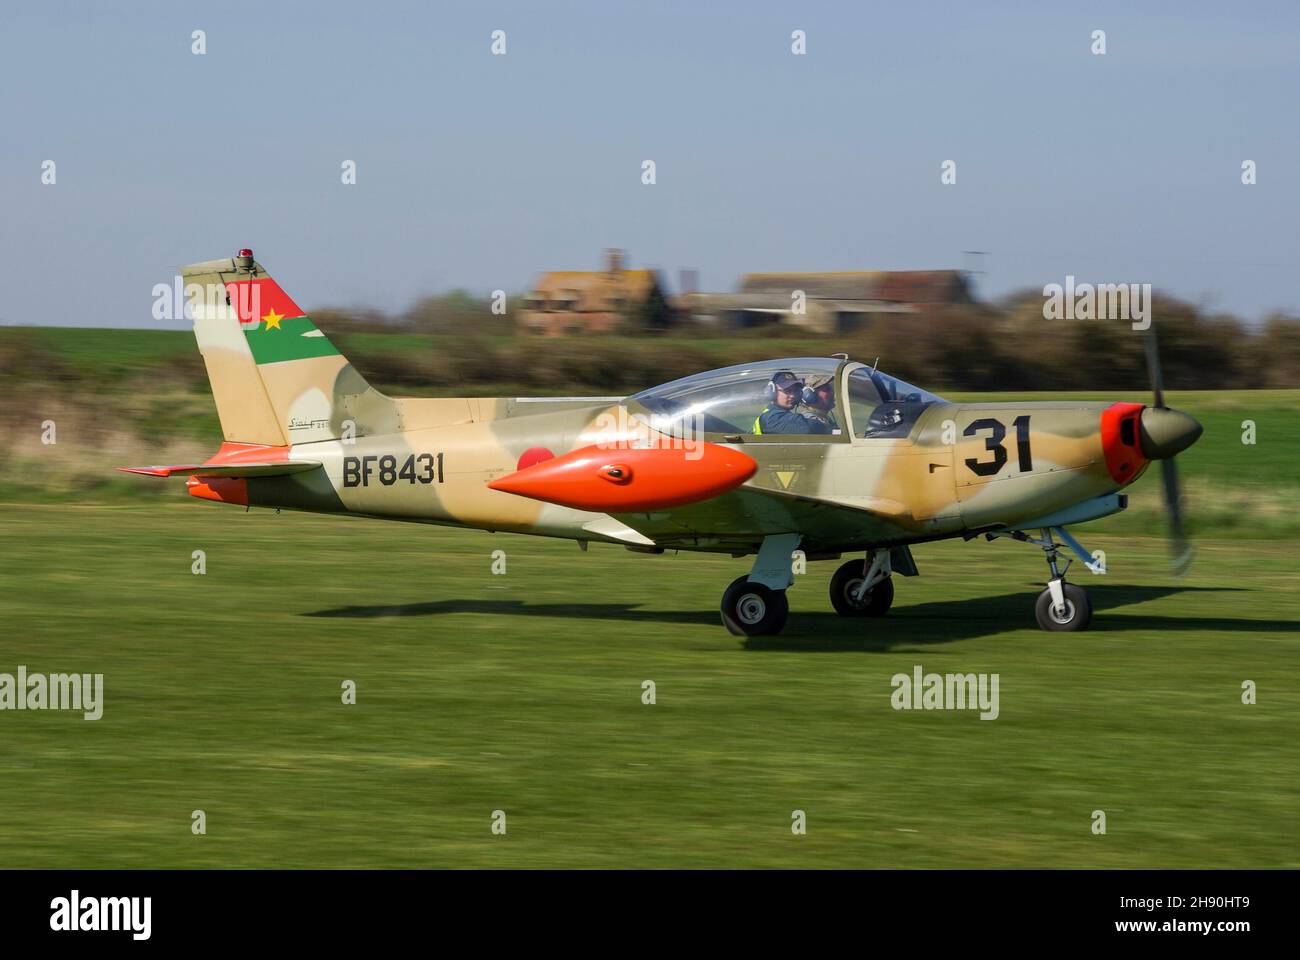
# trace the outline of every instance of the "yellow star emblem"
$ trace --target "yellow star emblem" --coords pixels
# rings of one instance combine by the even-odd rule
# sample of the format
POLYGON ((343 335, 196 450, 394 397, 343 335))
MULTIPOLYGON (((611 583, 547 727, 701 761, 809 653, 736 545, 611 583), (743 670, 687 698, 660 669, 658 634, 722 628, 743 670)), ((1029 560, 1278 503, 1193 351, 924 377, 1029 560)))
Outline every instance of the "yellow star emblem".
POLYGON ((268 331, 272 329, 280 329, 280 321, 284 318, 283 315, 278 314, 272 309, 268 314, 262 317, 265 324, 264 330, 268 331))

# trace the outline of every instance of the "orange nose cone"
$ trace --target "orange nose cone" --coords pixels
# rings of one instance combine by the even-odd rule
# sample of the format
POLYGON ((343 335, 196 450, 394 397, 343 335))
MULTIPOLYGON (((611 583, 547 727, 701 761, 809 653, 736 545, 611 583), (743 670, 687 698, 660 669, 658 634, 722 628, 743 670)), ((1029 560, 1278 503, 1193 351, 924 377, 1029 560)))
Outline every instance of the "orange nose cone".
POLYGON ((582 448, 556 458, 547 460, 489 482, 491 489, 591 512, 613 513, 663 510, 712 498, 740 486, 753 475, 758 464, 745 453, 707 442, 698 442, 689 448, 667 447, 605 450, 595 446, 582 448))

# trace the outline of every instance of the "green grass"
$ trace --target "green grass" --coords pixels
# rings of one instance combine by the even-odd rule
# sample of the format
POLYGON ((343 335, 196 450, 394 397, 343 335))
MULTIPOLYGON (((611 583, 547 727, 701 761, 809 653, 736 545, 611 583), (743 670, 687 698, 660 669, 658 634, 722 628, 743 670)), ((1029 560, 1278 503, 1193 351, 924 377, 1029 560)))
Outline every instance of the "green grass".
POLYGON ((97 375, 120 368, 144 367, 172 361, 180 357, 188 357, 196 352, 194 337, 187 323, 177 321, 177 330, 168 330, 44 327, 9 327, 0 331, 5 338, 32 336, 40 346, 56 354, 71 365, 93 371, 97 375))
POLYGON ((4 622, 0 670, 103 672, 107 696, 102 721, 54 712, 0 712, 0 862, 9 867, 421 866, 1245 867, 1300 867, 1300 557, 1275 541, 1207 540, 1188 580, 1170 581, 1160 541, 1091 535, 1084 543, 1107 550, 1110 574, 1077 573, 1098 607, 1091 632, 1047 635, 1033 627, 1032 606, 1044 568, 1038 550, 1006 541, 923 545, 915 550, 923 576, 899 581, 895 609, 884 621, 843 621, 831 614, 824 586, 835 564, 813 563, 791 592, 792 620, 784 636, 740 642, 717 623, 717 597, 746 562, 692 555, 646 557, 596 545, 585 555, 570 543, 359 520, 253 511, 187 501, 124 506, 0 506, 4 622), (890 677, 918 665, 935 672, 998 672, 1001 717, 983 722, 973 713, 892 711, 890 677), (190 835, 192 810, 207 811, 208 835, 190 835), (491 550, 507 551, 507 575, 491 575, 491 550), (807 812, 808 835, 791 836, 792 810, 807 812), (358 704, 340 704, 341 680, 357 682, 358 704), (190 574, 192 550, 207 551, 207 575, 190 574), (508 835, 490 834, 494 809, 507 812, 508 835), (1257 682, 1259 703, 1241 704, 1241 682, 1257 682), (1093 810, 1107 812, 1108 834, 1090 833, 1093 810), (657 683, 657 705, 640 703, 645 679, 657 683))

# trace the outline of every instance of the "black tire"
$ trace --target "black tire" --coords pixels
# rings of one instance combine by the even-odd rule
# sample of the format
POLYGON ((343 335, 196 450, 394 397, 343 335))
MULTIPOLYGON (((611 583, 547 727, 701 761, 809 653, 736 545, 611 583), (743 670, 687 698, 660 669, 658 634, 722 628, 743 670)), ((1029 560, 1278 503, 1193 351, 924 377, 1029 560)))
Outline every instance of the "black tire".
POLYGON ((721 617, 723 624, 731 634, 738 636, 751 636, 772 635, 780 633, 787 621, 789 609, 785 590, 773 590, 759 583, 749 581, 745 575, 732 582, 724 593, 721 604, 721 617))
POLYGON ((830 581, 830 598, 835 611, 842 616, 884 616, 890 609, 894 595, 892 577, 887 577, 870 589, 860 601, 854 596, 865 575, 866 565, 863 560, 852 560, 840 566, 830 581))
POLYGON ((1091 621, 1092 609, 1090 597, 1082 587, 1069 583, 1064 583, 1063 589, 1066 611, 1062 618, 1054 612, 1050 590, 1046 589, 1039 595, 1035 605, 1035 614, 1037 622, 1041 629, 1052 632, 1079 631, 1086 629, 1091 621))

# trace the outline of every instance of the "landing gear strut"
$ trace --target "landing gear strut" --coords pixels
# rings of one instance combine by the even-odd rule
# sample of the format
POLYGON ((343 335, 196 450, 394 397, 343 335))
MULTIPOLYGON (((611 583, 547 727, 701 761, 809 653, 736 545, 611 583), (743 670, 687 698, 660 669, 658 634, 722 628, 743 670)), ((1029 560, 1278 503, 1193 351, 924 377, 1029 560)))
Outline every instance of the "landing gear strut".
POLYGON ((1064 570, 1057 563, 1062 546, 1072 551, 1093 573, 1105 573, 1104 562, 1096 559, 1062 526, 1040 528, 1041 537, 1035 538, 1021 529, 986 534, 988 540, 1003 536, 1037 545, 1044 551, 1050 574, 1046 587, 1035 602, 1035 617, 1040 628, 1052 632, 1085 630, 1092 618, 1092 603, 1087 593, 1081 586, 1065 582, 1065 574, 1072 562, 1071 558, 1066 557, 1064 570), (1057 543, 1053 534, 1062 542, 1057 543))
POLYGON ((852 617, 867 616, 883 616, 891 607, 894 594, 890 553, 889 549, 877 549, 869 552, 866 559, 849 561, 842 565, 832 577, 829 590, 833 607, 839 615, 852 617))
POLYGON ((1039 596, 1035 604, 1035 617, 1041 629, 1052 632, 1085 630, 1092 618, 1092 603, 1085 589, 1065 581, 1065 574, 1073 560, 1065 557, 1065 569, 1058 567, 1060 545, 1053 540, 1053 532, 1057 532, 1075 552, 1082 552, 1082 547, 1061 528, 1046 528, 1041 530, 1041 538, 1036 539, 1022 533, 1023 538, 1043 548, 1050 574, 1046 588, 1039 596))

